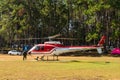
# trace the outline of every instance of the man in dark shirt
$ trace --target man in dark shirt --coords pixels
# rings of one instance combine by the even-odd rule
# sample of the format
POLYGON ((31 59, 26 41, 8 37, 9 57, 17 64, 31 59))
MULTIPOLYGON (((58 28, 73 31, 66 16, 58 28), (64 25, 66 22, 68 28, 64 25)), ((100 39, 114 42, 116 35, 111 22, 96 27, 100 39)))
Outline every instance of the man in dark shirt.
POLYGON ((24 51, 23 54, 23 60, 26 60, 27 58, 27 51, 24 51))
POLYGON ((25 44, 23 47, 23 60, 26 60, 27 58, 27 57, 28 45, 25 44))

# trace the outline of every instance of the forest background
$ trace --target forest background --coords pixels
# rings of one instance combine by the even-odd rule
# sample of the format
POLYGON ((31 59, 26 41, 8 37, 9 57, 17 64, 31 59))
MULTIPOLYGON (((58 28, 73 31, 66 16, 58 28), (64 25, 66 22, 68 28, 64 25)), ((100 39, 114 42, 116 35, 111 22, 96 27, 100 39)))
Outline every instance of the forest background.
POLYGON ((60 41, 67 42, 71 44, 80 45, 90 45, 92 44, 96 45, 98 42, 102 35, 106 35, 106 42, 105 46, 109 47, 120 47, 120 0, 0 0, 0 48, 5 47, 12 47, 13 43, 19 45, 27 43, 28 44, 32 43, 34 44, 41 43, 43 42, 42 38, 49 36, 56 35, 54 34, 59 34, 63 35, 59 37, 63 38, 64 36, 64 39, 60 39, 60 41), (31 39, 29 38, 35 38, 33 39, 29 40, 31 39))

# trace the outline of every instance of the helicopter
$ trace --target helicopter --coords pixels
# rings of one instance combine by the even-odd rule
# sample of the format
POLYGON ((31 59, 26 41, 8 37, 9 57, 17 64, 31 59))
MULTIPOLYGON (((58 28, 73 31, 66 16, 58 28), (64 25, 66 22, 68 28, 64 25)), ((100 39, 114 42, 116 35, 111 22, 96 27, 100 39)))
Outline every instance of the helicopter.
MULTIPOLYGON (((96 46, 65 46, 59 41, 50 41, 52 40, 47 41, 42 44, 37 44, 32 47, 28 52, 28 54, 36 55, 36 57, 37 55, 36 60, 42 59, 40 60, 44 60, 44 56, 47 56, 47 60, 48 60, 48 56, 52 55, 53 56, 53 60, 54 60, 54 56, 57 56, 57 59, 55 60, 58 60, 58 56, 62 54, 67 53, 81 51, 93 50, 97 50, 97 51, 100 55, 102 52, 103 45, 105 42, 106 36, 103 35, 100 40, 96 46), (40 57, 39 59, 39 55, 43 55, 40 57)), ((49 37, 49 39, 54 38, 58 36, 60 36, 60 34, 59 34, 49 37)))

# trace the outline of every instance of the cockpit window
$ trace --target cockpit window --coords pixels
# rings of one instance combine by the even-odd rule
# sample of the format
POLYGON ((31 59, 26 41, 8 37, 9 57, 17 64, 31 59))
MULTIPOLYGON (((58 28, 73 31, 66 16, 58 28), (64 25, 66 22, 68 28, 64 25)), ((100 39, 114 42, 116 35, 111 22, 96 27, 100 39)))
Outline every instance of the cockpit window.
POLYGON ((36 51, 40 50, 44 50, 44 46, 36 46, 35 50, 38 50, 36 51))
POLYGON ((36 46, 35 50, 40 50, 40 46, 36 46))

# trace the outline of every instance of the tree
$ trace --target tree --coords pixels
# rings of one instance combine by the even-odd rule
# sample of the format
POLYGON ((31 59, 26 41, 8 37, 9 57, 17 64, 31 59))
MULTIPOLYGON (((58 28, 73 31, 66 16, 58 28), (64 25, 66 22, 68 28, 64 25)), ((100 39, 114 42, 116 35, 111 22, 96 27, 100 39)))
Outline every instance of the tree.
MULTIPOLYGON (((63 34, 64 37, 68 37, 77 38, 78 42, 76 43, 83 45, 91 43, 92 44, 97 44, 97 42, 103 34, 107 36, 106 45, 107 46, 109 46, 119 44, 116 46, 120 46, 119 40, 120 42, 120 22, 119 24, 120 16, 120 1, 118 0, 70 0, 6 0, 1 0, 0 3, 0 15, 1 13, 0 22, 0 34, 1 38, 6 40, 6 42, 11 44, 14 41, 19 38, 39 38, 54 35, 59 33, 63 34)), ((36 43, 38 43, 42 40, 36 40, 35 44, 36 43)))

